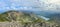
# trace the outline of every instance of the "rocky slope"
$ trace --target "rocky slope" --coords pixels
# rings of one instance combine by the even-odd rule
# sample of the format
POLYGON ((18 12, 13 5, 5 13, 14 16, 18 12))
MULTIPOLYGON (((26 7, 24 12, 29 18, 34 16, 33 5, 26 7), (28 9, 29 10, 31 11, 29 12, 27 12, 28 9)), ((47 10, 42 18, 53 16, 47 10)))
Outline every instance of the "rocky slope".
POLYGON ((18 23, 21 24, 20 26, 25 27, 49 27, 53 26, 54 27, 55 26, 56 27, 56 24, 54 23, 47 22, 46 20, 41 17, 39 17, 33 13, 31 12, 32 13, 28 13, 20 11, 14 11, 16 10, 13 11, 9 11, 5 12, 0 15, 0 21, 3 22, 10 22, 11 23, 12 21, 12 24, 18 22, 17 25, 18 23), (24 25, 22 25, 22 24, 23 24, 24 25))

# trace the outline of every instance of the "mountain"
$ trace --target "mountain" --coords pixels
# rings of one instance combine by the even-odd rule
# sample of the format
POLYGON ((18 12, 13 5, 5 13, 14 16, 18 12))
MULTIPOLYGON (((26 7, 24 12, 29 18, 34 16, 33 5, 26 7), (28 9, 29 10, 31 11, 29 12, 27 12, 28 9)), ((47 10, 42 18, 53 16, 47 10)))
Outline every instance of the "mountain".
POLYGON ((8 22, 14 21, 18 21, 29 22, 35 21, 35 20, 39 19, 46 20, 41 17, 38 17, 37 15, 32 12, 28 12, 22 11, 10 10, 11 11, 7 11, 1 14, 0 15, 0 21, 10 21, 8 22))
POLYGON ((44 18, 47 18, 42 16, 40 16, 33 13, 33 12, 26 12, 26 11, 17 11, 17 10, 10 10, 10 11, 7 11, 1 14, 0 14, 0 22, 4 22, 7 21, 7 22, 21 22, 22 24, 25 24, 24 27, 26 26, 28 26, 28 25, 31 26, 31 24, 32 24, 37 27, 39 26, 40 27, 40 26, 43 26, 46 27, 47 26, 48 27, 48 25, 50 26, 57 25, 53 23, 50 24, 50 22, 48 22, 49 21, 44 19, 44 18), (49 24, 47 25, 47 24, 49 24), (39 25, 37 26, 37 25, 39 25), (48 22, 48 23, 47 22, 48 22), (43 24, 43 25, 42 25, 43 24), (53 24, 53 25, 52 24, 53 24))

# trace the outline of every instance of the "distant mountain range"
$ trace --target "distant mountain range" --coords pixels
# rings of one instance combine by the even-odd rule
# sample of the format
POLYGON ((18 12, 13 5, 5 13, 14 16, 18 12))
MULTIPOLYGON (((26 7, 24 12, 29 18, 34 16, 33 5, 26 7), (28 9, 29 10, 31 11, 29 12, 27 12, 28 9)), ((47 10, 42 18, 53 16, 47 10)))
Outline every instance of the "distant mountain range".
MULTIPOLYGON (((20 11, 28 13, 33 13, 37 15, 44 16, 49 18, 50 15, 58 14, 60 13, 50 12, 43 11, 39 11, 27 10, 18 10, 16 11, 20 11)), ((7 11, 2 11, 1 9, 0 13, 3 13, 7 11)), ((10 11, 9 9, 8 11, 10 11)))
MULTIPOLYGON (((43 16, 49 18, 48 16, 56 14, 60 14, 59 13, 51 12, 42 11, 38 11, 28 10, 18 10, 16 11, 20 11, 28 13, 33 13, 37 15, 43 16)), ((1 9, 0 13, 3 13, 7 11, 2 11, 1 9)), ((10 11, 9 9, 8 11, 10 11)))

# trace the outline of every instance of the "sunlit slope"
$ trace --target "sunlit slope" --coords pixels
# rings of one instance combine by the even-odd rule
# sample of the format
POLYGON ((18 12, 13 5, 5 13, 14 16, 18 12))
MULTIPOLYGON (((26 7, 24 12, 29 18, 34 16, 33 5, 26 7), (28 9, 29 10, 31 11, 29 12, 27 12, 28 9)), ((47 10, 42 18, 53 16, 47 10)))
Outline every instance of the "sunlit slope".
POLYGON ((40 20, 46 20, 39 17, 33 13, 32 12, 30 13, 23 12, 21 11, 14 11, 16 10, 11 11, 13 10, 5 12, 1 14, 0 15, 0 21, 8 21, 9 22, 14 21, 25 22, 31 22, 35 21, 39 19, 40 20))

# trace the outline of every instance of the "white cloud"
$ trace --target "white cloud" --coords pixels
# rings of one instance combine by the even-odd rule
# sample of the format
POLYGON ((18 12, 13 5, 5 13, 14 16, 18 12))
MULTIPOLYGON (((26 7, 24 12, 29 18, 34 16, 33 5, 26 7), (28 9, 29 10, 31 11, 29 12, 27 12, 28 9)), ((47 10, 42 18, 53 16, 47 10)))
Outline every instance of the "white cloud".
POLYGON ((5 10, 12 10, 10 9, 19 10, 32 10, 45 11, 49 11, 60 12, 60 9, 59 5, 60 7, 60 0, 11 0, 4 2, 4 0, 3 1, 2 3, 0 0, 0 8, 4 9, 5 10), (56 8, 59 7, 59 8, 59 9, 56 8), (7 3, 8 1, 8 5, 7 3), (9 7, 6 7, 7 6, 9 7), (16 7, 17 7, 17 8, 16 9, 16 7))
POLYGON ((40 0, 41 2, 40 1, 41 5, 39 6, 43 8, 40 8, 40 10, 45 11, 49 11, 56 12, 60 12, 60 0, 40 0), (57 8, 58 8, 58 9, 57 10, 57 8))

